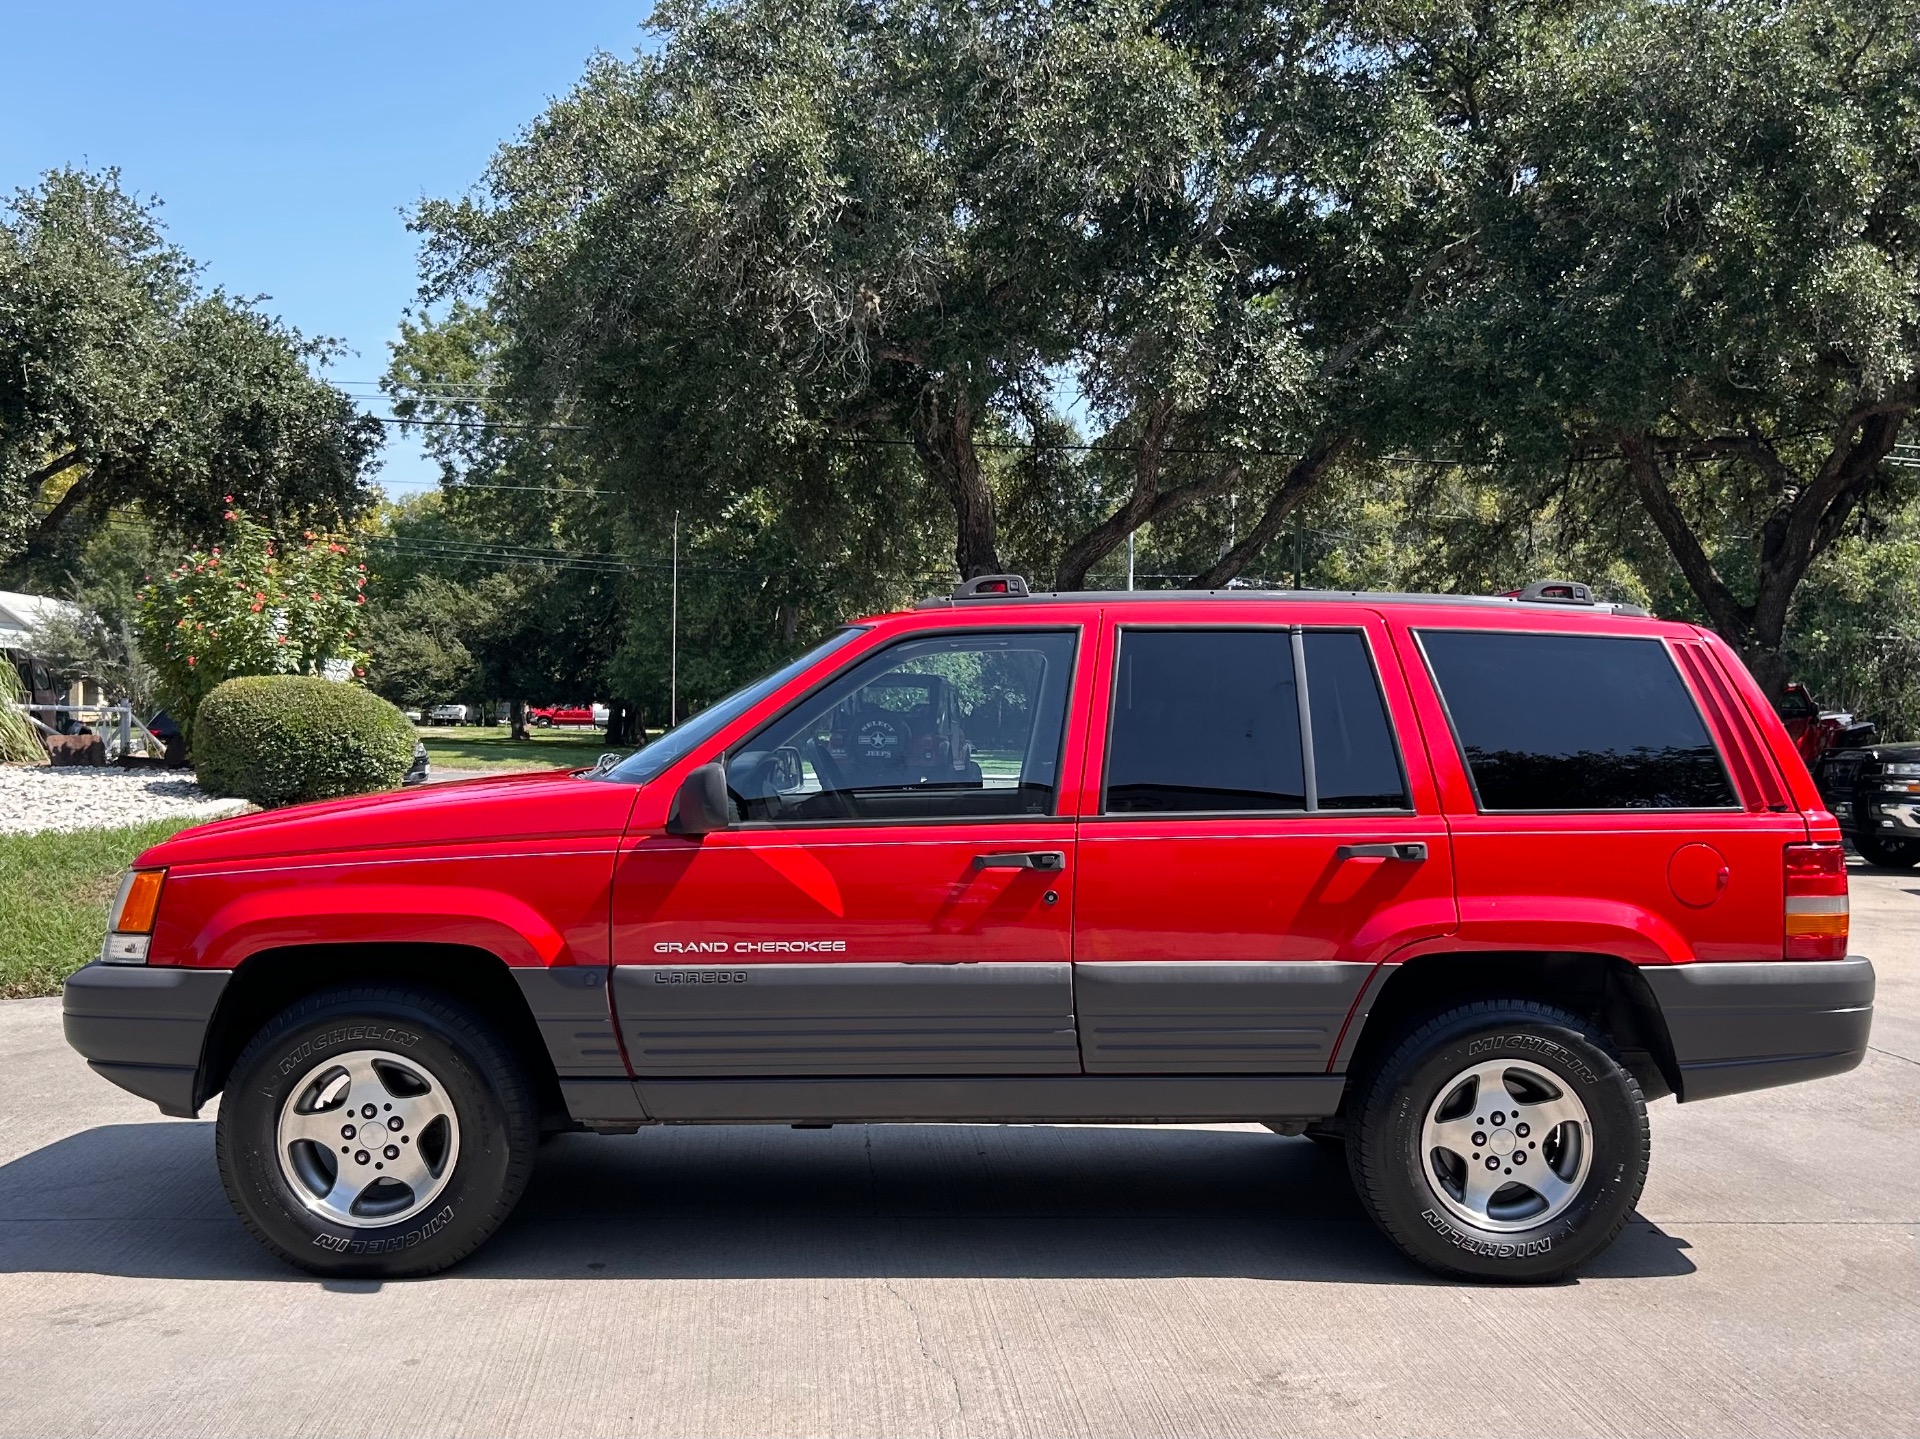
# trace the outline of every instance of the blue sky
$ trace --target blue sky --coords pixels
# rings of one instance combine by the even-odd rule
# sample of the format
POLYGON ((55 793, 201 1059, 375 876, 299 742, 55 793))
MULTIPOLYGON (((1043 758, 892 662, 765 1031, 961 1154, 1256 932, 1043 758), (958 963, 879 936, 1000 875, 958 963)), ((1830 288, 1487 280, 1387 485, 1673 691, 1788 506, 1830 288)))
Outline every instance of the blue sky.
MULTIPOLYGON (((646 0, 434 3, 171 3, 94 0, 87 4, 6 0, 0 4, 0 43, 7 52, 6 83, 0 86, 0 187, 10 194, 55 165, 118 166, 127 189, 165 201, 162 216, 173 239, 206 266, 206 279, 237 293, 270 295, 267 307, 307 333, 338 336, 354 351, 330 371, 354 394, 377 397, 368 384, 384 370, 387 344, 416 288, 415 246, 401 213, 423 196, 456 194, 476 181, 492 152, 572 84, 595 49, 630 54, 639 42, 646 0)), ((435 471, 414 445, 390 438, 380 482, 398 493, 433 484, 435 471)))

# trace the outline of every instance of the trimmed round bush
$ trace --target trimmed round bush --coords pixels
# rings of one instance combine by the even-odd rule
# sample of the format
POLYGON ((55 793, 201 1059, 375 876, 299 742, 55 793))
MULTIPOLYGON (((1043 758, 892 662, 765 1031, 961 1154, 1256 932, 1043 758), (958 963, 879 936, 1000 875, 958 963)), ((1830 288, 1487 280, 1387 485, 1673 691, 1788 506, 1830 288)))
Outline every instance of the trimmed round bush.
POLYGON ((399 709, 357 685, 304 676, 250 676, 227 680, 213 689, 199 705, 192 740, 192 756, 198 784, 212 794, 241 797, 268 808, 398 787, 411 765, 416 740, 414 728, 399 709))

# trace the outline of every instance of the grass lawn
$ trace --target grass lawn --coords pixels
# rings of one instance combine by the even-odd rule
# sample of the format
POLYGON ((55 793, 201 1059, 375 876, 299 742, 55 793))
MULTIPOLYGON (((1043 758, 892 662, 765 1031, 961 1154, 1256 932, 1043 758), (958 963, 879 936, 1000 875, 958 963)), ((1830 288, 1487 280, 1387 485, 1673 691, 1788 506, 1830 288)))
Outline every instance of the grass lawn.
POLYGON ((584 729, 534 730, 526 741, 512 741, 507 727, 420 727, 417 731, 427 749, 433 770, 507 771, 546 768, 574 768, 592 765, 607 748, 603 731, 584 729))
POLYGON ((201 820, 169 819, 123 828, 87 830, 68 833, 0 834, 0 999, 56 994, 65 976, 98 955, 105 933, 108 907, 123 869, 144 849, 201 820))

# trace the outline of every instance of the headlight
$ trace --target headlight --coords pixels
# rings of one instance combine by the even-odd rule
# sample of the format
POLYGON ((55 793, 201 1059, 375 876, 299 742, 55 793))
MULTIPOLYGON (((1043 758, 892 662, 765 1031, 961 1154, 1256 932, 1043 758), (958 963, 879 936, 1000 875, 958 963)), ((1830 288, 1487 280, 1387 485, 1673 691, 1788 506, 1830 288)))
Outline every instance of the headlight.
POLYGON ((109 931, 100 958, 106 963, 143 963, 147 960, 151 934, 155 923, 166 871, 162 869, 149 870, 130 870, 124 877, 109 913, 109 931))
POLYGON ((1920 778, 1920 762, 1891 762, 1884 765, 1883 772, 1887 777, 1896 778, 1920 778))

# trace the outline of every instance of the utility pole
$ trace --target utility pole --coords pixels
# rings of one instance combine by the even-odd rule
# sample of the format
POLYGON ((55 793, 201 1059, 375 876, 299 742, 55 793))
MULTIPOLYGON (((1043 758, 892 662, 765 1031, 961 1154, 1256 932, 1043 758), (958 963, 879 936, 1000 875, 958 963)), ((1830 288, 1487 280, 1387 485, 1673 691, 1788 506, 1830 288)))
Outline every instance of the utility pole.
POLYGON ((1296 511, 1294 535, 1293 588, 1298 592, 1302 587, 1303 541, 1304 535, 1303 524, 1304 516, 1302 511, 1296 511))
POLYGON ((669 728, 677 724, 677 631, 678 609, 678 541, 679 517, 677 509, 673 517, 670 626, 670 695, 669 728))
POLYGON ((1129 531, 1127 542, 1127 574, 1126 589, 1132 592, 1135 588, 1135 535, 1133 531, 1129 531))

